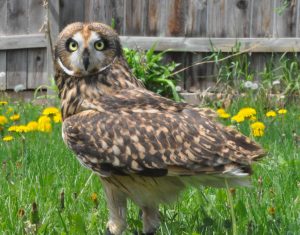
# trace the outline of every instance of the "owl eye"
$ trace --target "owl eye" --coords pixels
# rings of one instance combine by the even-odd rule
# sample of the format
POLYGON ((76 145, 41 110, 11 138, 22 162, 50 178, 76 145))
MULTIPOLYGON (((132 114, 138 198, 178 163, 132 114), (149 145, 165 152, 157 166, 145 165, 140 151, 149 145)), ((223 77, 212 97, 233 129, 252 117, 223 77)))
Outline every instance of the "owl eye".
POLYGON ((103 50, 104 48, 104 42, 100 40, 99 40, 95 42, 94 45, 95 49, 99 51, 103 50))
POLYGON ((73 52, 77 50, 78 48, 78 44, 75 40, 71 39, 67 41, 67 45, 66 45, 68 50, 71 52, 73 52))

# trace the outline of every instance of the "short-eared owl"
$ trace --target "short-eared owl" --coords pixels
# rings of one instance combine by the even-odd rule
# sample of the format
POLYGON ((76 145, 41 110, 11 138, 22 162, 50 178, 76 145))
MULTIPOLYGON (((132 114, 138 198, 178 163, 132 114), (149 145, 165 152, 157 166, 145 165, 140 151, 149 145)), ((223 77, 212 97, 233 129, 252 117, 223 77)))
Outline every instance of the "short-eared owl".
POLYGON ((142 209, 143 234, 154 234, 159 225, 159 204, 172 202, 187 186, 205 185, 219 187, 224 186, 226 180, 229 186, 248 185, 251 172, 251 163, 263 155, 264 151, 260 146, 235 130, 217 123, 209 109, 201 109, 182 102, 177 103, 145 89, 142 83, 134 77, 123 55, 119 37, 113 29, 103 23, 74 23, 67 26, 60 34, 57 41, 55 51, 55 78, 59 91, 63 120, 63 138, 68 147, 76 154, 80 163, 99 175, 104 188, 109 210, 109 220, 107 224, 107 234, 120 234, 126 229, 126 202, 128 197, 142 209))

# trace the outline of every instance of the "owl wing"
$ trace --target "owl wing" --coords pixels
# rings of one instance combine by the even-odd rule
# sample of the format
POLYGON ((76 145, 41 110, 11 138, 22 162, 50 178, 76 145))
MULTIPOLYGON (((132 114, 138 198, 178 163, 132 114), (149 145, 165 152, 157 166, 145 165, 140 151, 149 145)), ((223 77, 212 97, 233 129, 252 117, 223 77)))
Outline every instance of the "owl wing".
MULTIPOLYGON (((185 105, 163 109, 161 103, 159 107, 148 104, 141 105, 143 100, 138 98, 138 102, 131 101, 131 108, 117 100, 111 100, 111 106, 114 102, 118 108, 110 109, 87 110, 66 119, 63 124, 64 139, 67 144, 77 155, 82 164, 103 176, 108 176, 112 174, 137 174, 149 176, 178 175, 193 175, 207 173, 241 172, 250 173, 250 165, 252 161, 262 156, 264 152, 260 146, 248 138, 242 135, 235 130, 212 121, 196 108, 185 105)), ((91 103, 91 107, 99 106, 91 103)))

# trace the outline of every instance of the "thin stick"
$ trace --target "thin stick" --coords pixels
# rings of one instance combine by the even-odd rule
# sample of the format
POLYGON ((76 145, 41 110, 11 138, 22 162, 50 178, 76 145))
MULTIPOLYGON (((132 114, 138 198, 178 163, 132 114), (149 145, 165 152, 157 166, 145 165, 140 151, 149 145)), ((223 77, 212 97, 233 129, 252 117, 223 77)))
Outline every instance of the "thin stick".
MULTIPOLYGON (((191 65, 181 69, 169 75, 169 77, 173 76, 186 70, 190 68, 198 65, 214 63, 216 62, 215 60, 211 60, 209 61, 205 61, 197 62, 191 65)), ((236 53, 223 58, 218 60, 218 62, 219 62, 229 59, 238 55, 240 55, 251 51, 259 45, 260 44, 256 44, 251 47, 247 49, 236 53)))

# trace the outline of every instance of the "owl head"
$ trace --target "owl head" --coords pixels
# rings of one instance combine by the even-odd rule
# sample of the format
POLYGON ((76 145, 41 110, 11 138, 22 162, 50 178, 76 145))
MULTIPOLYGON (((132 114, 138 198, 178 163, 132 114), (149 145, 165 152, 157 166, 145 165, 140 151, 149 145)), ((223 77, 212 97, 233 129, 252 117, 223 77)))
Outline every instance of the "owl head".
POLYGON ((110 66, 117 57, 122 56, 122 50, 118 34, 110 27, 104 24, 95 22, 93 23, 84 23, 76 22, 78 23, 73 23, 65 27, 59 35, 55 48, 55 62, 58 67, 70 76, 78 76, 76 77, 91 75, 103 71, 110 66))

